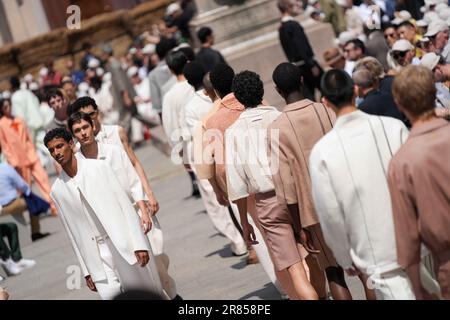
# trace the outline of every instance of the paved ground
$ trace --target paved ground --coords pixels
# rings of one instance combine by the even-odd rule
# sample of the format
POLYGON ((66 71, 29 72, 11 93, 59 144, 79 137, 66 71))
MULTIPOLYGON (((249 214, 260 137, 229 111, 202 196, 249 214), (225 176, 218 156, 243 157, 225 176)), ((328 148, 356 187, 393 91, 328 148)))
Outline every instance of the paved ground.
MULTIPOLYGON (((158 217, 164 232, 165 251, 171 259, 170 272, 177 282, 179 294, 186 299, 280 299, 279 295, 268 279, 260 265, 245 266, 245 258, 232 256, 226 239, 215 231, 206 214, 201 200, 188 197, 191 192, 189 178, 182 167, 173 165, 169 158, 149 144, 136 151, 143 163, 161 207, 158 217)), ((71 266, 77 266, 76 259, 59 219, 49 217, 42 220, 42 230, 52 232, 51 236, 35 243, 26 242, 22 249, 24 256, 37 261, 37 266, 16 277, 10 277, 0 284, 9 291, 12 299, 98 299, 97 295, 91 292, 86 288, 82 279, 67 273, 71 266), (73 286, 77 281, 81 282, 81 288, 73 290, 67 289, 67 283, 73 286)), ((355 298, 363 298, 360 283, 351 279, 349 283, 355 298)), ((0 274, 4 276, 4 271, 0 269, 0 274)), ((22 234, 21 239, 29 236, 22 234)))

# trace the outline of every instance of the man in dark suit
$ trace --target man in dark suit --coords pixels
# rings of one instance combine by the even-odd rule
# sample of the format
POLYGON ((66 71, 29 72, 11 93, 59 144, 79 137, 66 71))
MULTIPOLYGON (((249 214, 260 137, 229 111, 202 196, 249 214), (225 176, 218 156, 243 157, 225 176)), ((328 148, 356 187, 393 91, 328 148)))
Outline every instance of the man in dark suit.
POLYGON ((316 88, 320 91, 320 81, 323 71, 317 62, 314 58, 314 53, 302 26, 292 17, 297 14, 298 6, 295 0, 278 0, 278 7, 282 14, 282 21, 279 30, 279 36, 282 47, 289 61, 290 62, 298 66, 301 72, 304 84, 304 96, 314 101, 314 89, 316 88))
POLYGON ((379 91, 379 80, 367 69, 362 68, 355 71, 352 76, 356 87, 356 95, 363 101, 357 106, 360 110, 369 114, 383 116, 393 117, 401 121, 409 128, 411 125, 403 113, 398 108, 391 94, 379 91))

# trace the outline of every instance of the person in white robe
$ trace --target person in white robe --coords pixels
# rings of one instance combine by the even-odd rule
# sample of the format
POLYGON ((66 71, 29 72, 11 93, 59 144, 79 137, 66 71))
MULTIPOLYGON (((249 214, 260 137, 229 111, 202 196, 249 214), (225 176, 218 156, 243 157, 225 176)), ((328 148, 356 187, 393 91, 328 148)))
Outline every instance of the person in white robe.
POLYGON ((150 291, 164 298, 163 290, 150 244, 144 233, 150 226, 141 225, 140 220, 126 192, 121 185, 110 165, 104 161, 89 159, 76 159, 74 152, 74 143, 70 134, 66 129, 57 128, 48 132, 44 140, 45 144, 53 158, 62 166, 63 170, 52 186, 51 196, 54 201, 64 226, 79 262, 88 287, 93 291, 97 291, 102 299, 112 299, 122 292, 136 289, 150 291))
MULTIPOLYGON (((193 137, 197 129, 201 124, 201 119, 209 113, 213 107, 213 103, 209 97, 205 92, 203 84, 203 79, 205 75, 205 71, 202 65, 196 62, 189 62, 184 69, 184 74, 188 82, 195 90, 194 96, 187 102, 179 116, 179 120, 181 132, 181 137, 183 141, 183 160, 185 164, 189 164, 192 170, 196 175, 193 156, 193 137)), ((239 231, 234 224, 229 212, 229 208, 220 204, 210 183, 207 179, 198 179, 198 185, 201 196, 208 215, 215 228, 222 234, 229 239, 232 253, 238 256, 243 255, 247 253, 247 248, 243 239, 239 231)))
MULTIPOLYGON (((101 143, 97 142, 94 135, 94 125, 92 120, 87 114, 81 113, 75 113, 70 116, 68 122, 68 128, 81 145, 76 153, 76 157, 80 159, 100 159, 105 161, 111 166, 122 186, 127 193, 142 219, 145 218, 143 223, 147 223, 145 219, 151 219, 151 214, 143 202, 147 199, 141 182, 130 160, 124 150, 119 145, 101 143)), ((182 298, 176 293, 176 284, 173 278, 168 274, 168 257, 162 253, 162 234, 161 229, 153 226, 148 234, 148 238, 150 242, 155 258, 157 268, 164 290, 171 299, 178 299, 182 298)))
POLYGON ((407 139, 408 131, 404 124, 397 119, 370 115, 358 110, 354 103, 354 83, 348 74, 340 70, 330 70, 322 79, 323 103, 337 114, 337 120, 332 130, 323 137, 314 147, 310 156, 310 171, 312 182, 312 191, 314 202, 326 242, 331 249, 339 265, 343 267, 349 275, 356 275, 361 272, 369 277, 368 287, 374 289, 377 299, 382 300, 406 300, 415 299, 409 279, 397 262, 396 244, 390 195, 386 176, 389 163, 394 154, 407 139))

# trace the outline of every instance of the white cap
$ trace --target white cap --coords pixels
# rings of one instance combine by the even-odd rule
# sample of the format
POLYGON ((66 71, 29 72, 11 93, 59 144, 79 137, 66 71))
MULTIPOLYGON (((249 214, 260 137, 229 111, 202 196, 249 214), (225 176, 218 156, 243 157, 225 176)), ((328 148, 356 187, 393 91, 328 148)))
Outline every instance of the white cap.
POLYGON ((347 7, 348 3, 347 4, 347 0, 336 0, 336 3, 341 6, 346 7, 347 7))
POLYGON ((26 74, 24 77, 24 81, 28 83, 33 81, 34 77, 33 79, 33 75, 29 74, 26 74))
POLYGON ((430 12, 426 12, 423 17, 423 20, 428 21, 426 22, 430 23, 435 20, 439 20, 440 18, 438 14, 436 12, 432 11, 430 12))
POLYGON ((414 48, 414 47, 409 41, 404 39, 400 39, 395 42, 392 47, 392 51, 406 51, 413 50, 414 48))
POLYGON ((137 53, 137 49, 134 47, 133 47, 129 49, 129 53, 133 55, 137 53))
POLYGON ((448 7, 446 7, 446 8, 438 13, 440 18, 445 21, 446 20, 449 18, 450 18, 450 8, 448 7))
POLYGON ((421 37, 423 38, 419 39, 419 42, 428 42, 431 40, 427 37, 421 37))
POLYGON ((346 44, 347 42, 351 40, 356 39, 355 35, 352 32, 348 31, 344 31, 340 33, 338 39, 337 39, 338 44, 342 46, 346 44))
POLYGON ((434 5, 434 6, 438 4, 440 2, 437 0, 426 0, 424 1, 426 6, 426 7, 430 8, 429 7, 434 5))
POLYGON ((89 84, 85 82, 81 82, 78 86, 78 92, 81 93, 87 93, 89 89, 89 84))
POLYGON ((433 20, 429 25, 427 31, 424 36, 428 37, 432 37, 436 35, 439 32, 447 30, 449 27, 447 23, 441 20, 433 20))
POLYGON ((107 82, 111 81, 112 76, 110 72, 106 72, 103 77, 103 81, 107 82))
POLYGON ((428 53, 423 56, 420 62, 420 66, 421 65, 429 69, 429 70, 433 70, 437 65, 440 59, 440 56, 432 52, 430 53, 428 53))
POLYGON ((156 46, 157 45, 151 44, 147 44, 142 50, 143 54, 153 54, 155 52, 156 46))
POLYGON ((139 71, 137 67, 135 66, 130 67, 127 71, 128 78, 129 76, 130 78, 136 75, 137 73, 138 75, 138 71, 139 71))
POLYGON ((31 82, 29 85, 29 90, 34 91, 39 89, 39 85, 35 82, 31 82))
POLYGON ((444 10, 448 8, 448 5, 445 3, 438 3, 435 8, 434 11, 438 13, 439 14, 444 10))
POLYGON ((423 28, 428 26, 428 22, 426 20, 422 19, 421 20, 417 20, 416 22, 416 26, 418 27, 422 27, 423 28))
POLYGON ((99 60, 95 58, 91 58, 88 62, 88 68, 94 69, 100 66, 100 62, 99 60))
POLYGON ((48 69, 46 67, 42 67, 39 71, 39 73, 40 77, 44 77, 48 75, 48 69))
POLYGON ((103 76, 105 72, 104 69, 99 67, 99 68, 96 69, 96 75, 99 77, 103 76))
POLYGON ((166 15, 170 15, 169 16, 176 12, 176 11, 181 10, 181 8, 179 4, 177 3, 173 3, 169 5, 166 10, 166 15))
POLYGON ((392 24, 397 25, 398 25, 403 22, 411 19, 412 18, 411 14, 407 11, 405 10, 403 10, 399 12, 397 17, 393 20, 392 19, 392 24))
POLYGON ((7 99, 11 98, 11 92, 7 90, 5 91, 3 91, 2 96, 3 99, 7 99))

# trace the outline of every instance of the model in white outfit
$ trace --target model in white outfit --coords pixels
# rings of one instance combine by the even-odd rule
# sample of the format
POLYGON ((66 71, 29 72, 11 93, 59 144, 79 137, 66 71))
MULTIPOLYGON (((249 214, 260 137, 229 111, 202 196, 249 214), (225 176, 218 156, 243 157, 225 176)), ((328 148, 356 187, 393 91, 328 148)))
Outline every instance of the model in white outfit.
MULTIPOLYGON (((244 240, 232 220, 227 207, 219 204, 213 188, 207 179, 198 179, 199 190, 208 215, 215 228, 222 234, 228 238, 231 243, 231 250, 236 255, 242 255, 246 253, 247 249, 244 240)), ((205 94, 203 88, 196 91, 194 95, 183 109, 185 111, 180 113, 179 121, 181 130, 181 134, 184 145, 183 149, 185 153, 184 160, 190 164, 192 170, 196 173, 193 156, 193 143, 192 141, 194 133, 201 124, 201 119, 209 113, 213 107, 213 103, 209 97, 205 94)))
MULTIPOLYGON (((173 300, 177 295, 176 283, 174 280, 169 274, 168 270, 170 261, 169 257, 164 253, 163 240, 163 232, 156 216, 154 215, 151 217, 153 224, 152 228, 147 235, 152 247, 155 256, 158 269, 164 289, 169 297, 173 300)), ((96 141, 105 144, 109 144, 118 146, 124 149, 124 147, 119 134, 119 126, 115 125, 103 125, 102 123, 100 131, 96 134, 96 141)), ((148 196, 144 194, 145 200, 148 200, 148 196)))
POLYGON ((93 282, 100 287, 99 293, 102 299, 109 299, 123 290, 136 289, 150 290, 163 296, 163 291, 150 245, 141 228, 139 218, 127 194, 121 186, 113 170, 106 162, 92 159, 77 159, 71 154, 76 165, 76 176, 70 177, 64 170, 52 186, 51 196, 54 201, 80 264, 84 277, 90 276, 93 282), (137 264, 136 251, 147 251, 149 256, 149 263, 143 268, 137 264), (120 287, 116 284, 119 278, 120 287), (110 267, 105 270, 105 264, 110 267), (114 270, 115 278, 111 275, 114 270))
POLYGON ((344 115, 338 115, 334 128, 315 145, 310 156, 310 168, 314 201, 325 239, 340 266, 349 270, 353 265, 362 272, 370 277, 377 299, 396 299, 404 300, 415 299, 409 279, 397 263, 396 245, 390 196, 386 176, 389 163, 392 157, 408 137, 408 130, 401 121, 392 118, 369 115, 356 110, 344 115))

